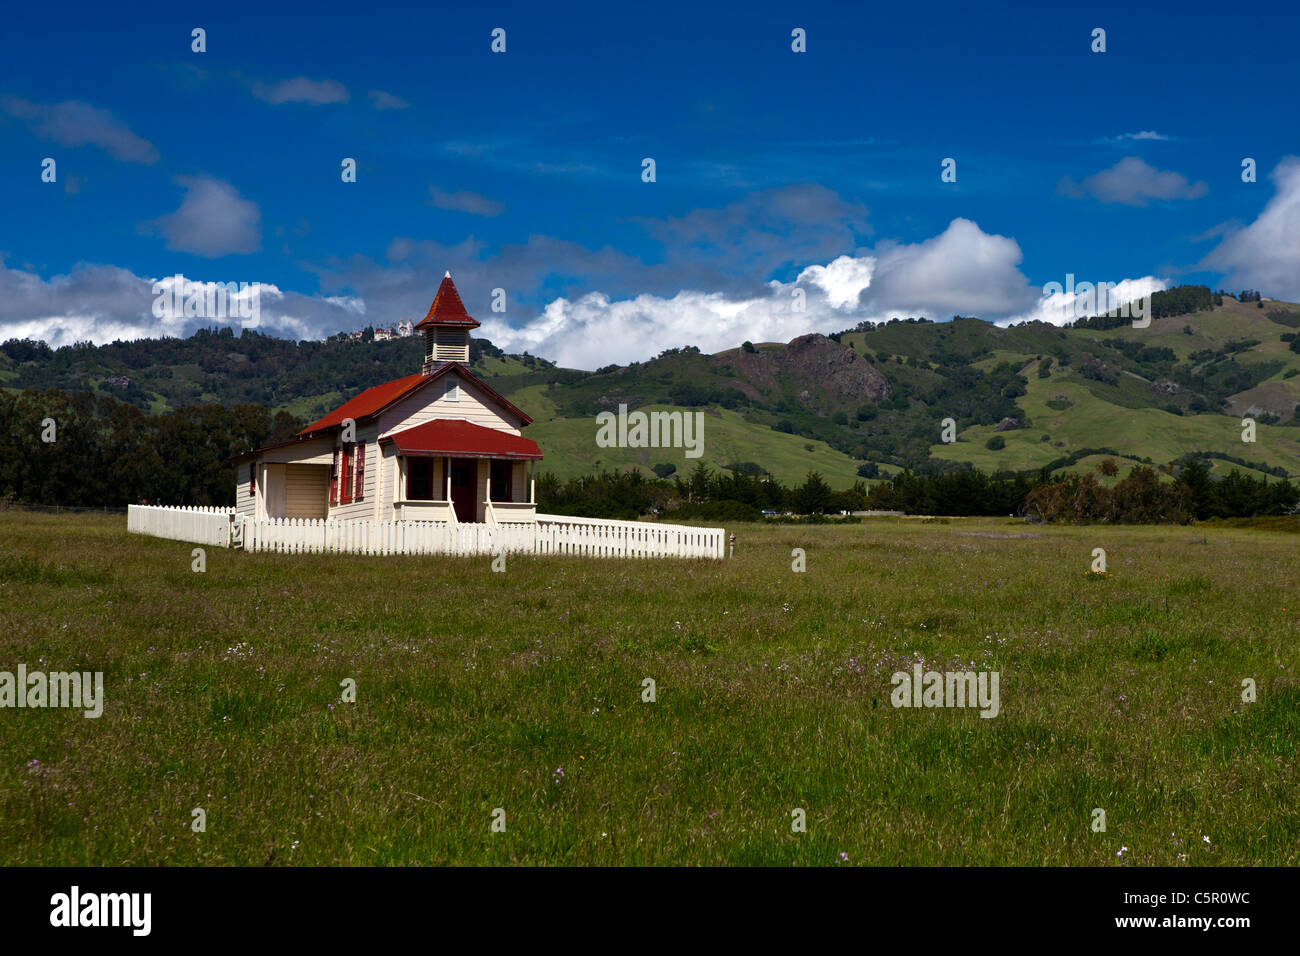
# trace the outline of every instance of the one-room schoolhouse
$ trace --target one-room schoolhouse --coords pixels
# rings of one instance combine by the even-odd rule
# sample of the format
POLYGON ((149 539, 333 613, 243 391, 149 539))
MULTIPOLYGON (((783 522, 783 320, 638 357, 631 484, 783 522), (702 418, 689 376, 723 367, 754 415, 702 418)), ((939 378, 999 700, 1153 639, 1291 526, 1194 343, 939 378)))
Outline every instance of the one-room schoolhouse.
POLYGON ((292 440, 260 448, 238 457, 236 511, 255 520, 282 518, 402 520, 497 524, 535 521, 534 470, 542 455, 536 443, 520 433, 533 420, 469 370, 469 332, 480 324, 467 313, 450 275, 446 273, 426 317, 415 328, 425 339, 424 362, 418 373, 369 388, 299 432, 292 440))

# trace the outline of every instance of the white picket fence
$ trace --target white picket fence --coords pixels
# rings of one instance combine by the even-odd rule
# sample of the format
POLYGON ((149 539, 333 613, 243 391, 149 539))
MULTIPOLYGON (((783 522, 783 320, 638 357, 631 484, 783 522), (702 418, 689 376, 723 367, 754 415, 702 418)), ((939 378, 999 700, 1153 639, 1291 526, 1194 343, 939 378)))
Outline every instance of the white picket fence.
POLYGON ((235 514, 234 509, 133 506, 128 507, 128 531, 225 548, 232 544, 252 552, 297 553, 341 553, 379 555, 495 555, 500 553, 578 555, 597 557, 723 559, 725 530, 656 523, 539 515, 536 521, 494 525, 442 522, 312 519, 281 519, 259 520, 235 514))
POLYGON ((724 558, 724 530, 638 522, 608 522, 539 515, 536 522, 497 525, 439 522, 307 519, 236 520, 242 524, 242 541, 244 550, 284 553, 345 553, 379 555, 444 555, 551 554, 635 558, 665 557, 719 559, 724 558))
POLYGON ((235 509, 228 507, 176 507, 128 505, 128 531, 164 538, 218 547, 229 547, 231 543, 231 524, 235 509))

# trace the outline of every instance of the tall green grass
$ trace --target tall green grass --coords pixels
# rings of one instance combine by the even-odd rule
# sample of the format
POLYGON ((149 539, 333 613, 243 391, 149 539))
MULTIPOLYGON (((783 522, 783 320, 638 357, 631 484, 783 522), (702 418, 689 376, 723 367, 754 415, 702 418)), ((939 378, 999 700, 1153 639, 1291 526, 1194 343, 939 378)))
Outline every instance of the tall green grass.
POLYGON ((1300 737, 1298 539, 1291 534, 1232 528, 1031 528, 1015 522, 874 520, 851 526, 738 526, 735 559, 717 563, 511 557, 501 575, 485 560, 254 555, 208 548, 206 574, 190 571, 192 545, 126 534, 122 517, 0 515, 0 669, 103 670, 107 703, 96 721, 70 711, 0 709, 0 862, 7 864, 845 864, 1294 865, 1300 861, 1297 760, 1300 737), (890 707, 890 676, 920 660, 935 670, 999 670, 1001 715, 890 707), (1087 576, 1093 547, 1106 548, 1111 577, 1087 576), (792 548, 807 550, 807 572, 791 572, 792 548), (806 810, 807 833, 791 833, 793 809, 806 810), (195 807, 207 811, 207 832, 190 831, 195 807), (1242 703, 1242 679, 1256 681, 1258 701, 1242 703), (341 702, 345 677, 357 681, 357 702, 341 702), (490 832, 493 809, 506 811, 506 832, 490 832), (1106 810, 1106 832, 1092 832, 1093 808, 1106 810), (656 681, 657 702, 642 702, 644 678, 656 681))

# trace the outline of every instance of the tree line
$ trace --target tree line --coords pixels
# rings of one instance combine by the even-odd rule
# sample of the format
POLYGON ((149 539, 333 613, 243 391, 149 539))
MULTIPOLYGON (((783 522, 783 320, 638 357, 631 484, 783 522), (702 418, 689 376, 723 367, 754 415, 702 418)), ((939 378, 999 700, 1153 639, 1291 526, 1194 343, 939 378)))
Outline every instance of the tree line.
MULTIPOLYGON (((634 471, 602 473, 563 480, 545 471, 536 479, 539 508, 545 512, 592 517, 632 519, 654 514, 674 520, 742 521, 791 515, 816 517, 870 509, 949 516, 1025 516, 1046 521, 1179 522, 1208 518, 1277 515, 1295 512, 1300 502, 1300 490, 1288 480, 1270 481, 1234 469, 1220 479, 1211 475, 1207 453, 1189 455, 1160 469, 1145 463, 1108 486, 1092 475, 1061 475, 1056 469, 1076 463, 1073 455, 1035 473, 991 475, 965 465, 934 462, 923 473, 906 470, 869 488, 864 480, 837 491, 818 472, 809 472, 801 483, 785 484, 751 463, 731 469, 713 469, 699 462, 689 474, 652 477, 634 471)), ((268 443, 290 439, 304 424, 291 415, 251 404, 191 406, 153 415, 110 397, 50 390, 0 393, 0 499, 25 503, 91 507, 117 506, 144 501, 178 505, 232 505, 236 480, 232 456, 268 443)), ((1104 477, 1117 477, 1118 465, 1108 457, 1097 468, 1104 477)))
POLYGON ((652 513, 679 520, 745 521, 761 519, 763 513, 811 515, 834 514, 866 508, 869 493, 865 482, 858 481, 850 489, 835 491, 818 472, 810 472, 800 485, 788 485, 768 476, 711 468, 699 462, 689 475, 655 479, 634 471, 608 472, 562 480, 545 471, 537 479, 536 491, 539 511, 576 516, 632 520, 652 513))
POLYGON ((236 466, 228 460, 236 454, 293 436, 303 423, 284 412, 273 414, 264 406, 244 404, 227 409, 219 405, 192 406, 152 415, 126 402, 86 392, 71 394, 55 389, 0 393, 0 499, 25 503, 115 507, 144 501, 168 504, 221 506, 234 504, 236 466))
MULTIPOLYGON (((1223 517, 1255 517, 1295 513, 1300 506, 1300 488, 1287 480, 1271 481, 1234 469, 1221 478, 1213 477, 1206 459, 1190 456, 1171 466, 1137 465, 1111 485, 1103 484, 1094 473, 1063 475, 1046 469, 1033 473, 991 475, 974 468, 952 467, 925 475, 906 470, 868 489, 863 481, 846 490, 834 491, 819 473, 809 472, 803 483, 787 485, 774 478, 711 469, 700 462, 689 476, 655 479, 632 471, 576 477, 563 482, 547 472, 538 477, 538 507, 545 512, 591 517, 631 519, 654 513, 672 520, 749 521, 769 516, 784 521, 789 515, 817 517, 864 510, 896 511, 908 514, 956 516, 1020 516, 1048 522, 1177 523, 1223 517)), ((1119 466, 1110 458, 1101 461, 1096 473, 1117 478, 1119 466)))

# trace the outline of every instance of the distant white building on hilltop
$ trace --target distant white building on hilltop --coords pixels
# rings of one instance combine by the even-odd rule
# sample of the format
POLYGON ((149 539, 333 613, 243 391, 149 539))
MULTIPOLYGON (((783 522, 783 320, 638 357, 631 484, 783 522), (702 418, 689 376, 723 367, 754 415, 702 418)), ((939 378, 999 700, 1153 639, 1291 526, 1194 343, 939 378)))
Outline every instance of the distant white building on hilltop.
POLYGON ((409 320, 402 320, 397 323, 395 328, 374 329, 374 341, 386 341, 394 339, 415 336, 415 331, 414 324, 409 320))

